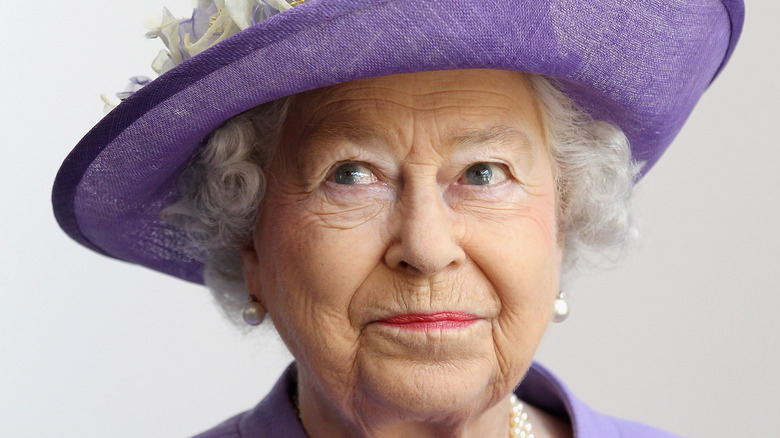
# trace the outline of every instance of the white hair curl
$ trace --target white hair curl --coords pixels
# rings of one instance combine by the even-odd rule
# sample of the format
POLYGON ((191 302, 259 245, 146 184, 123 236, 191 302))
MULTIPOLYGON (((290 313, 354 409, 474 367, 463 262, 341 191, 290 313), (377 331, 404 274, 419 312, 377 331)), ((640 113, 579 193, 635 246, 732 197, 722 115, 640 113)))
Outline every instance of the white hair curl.
MULTIPOLYGON (((260 106, 232 118, 212 134, 204 148, 195 156, 184 173, 181 182, 182 198, 161 212, 164 219, 180 228, 207 251, 208 257, 204 273, 206 284, 227 317, 235 322, 240 321, 240 311, 248 297, 239 260, 239 250, 250 242, 260 204, 265 192, 265 175, 273 158, 291 99, 287 97, 260 106)), ((633 183, 639 170, 632 160, 628 140, 620 129, 608 123, 596 121, 576 107, 572 101, 543 77, 532 74, 531 81, 542 108, 557 190, 557 209, 559 230, 564 238, 564 273, 570 273, 585 260, 590 266, 600 260, 616 261, 633 240, 636 234, 630 205, 633 183)))

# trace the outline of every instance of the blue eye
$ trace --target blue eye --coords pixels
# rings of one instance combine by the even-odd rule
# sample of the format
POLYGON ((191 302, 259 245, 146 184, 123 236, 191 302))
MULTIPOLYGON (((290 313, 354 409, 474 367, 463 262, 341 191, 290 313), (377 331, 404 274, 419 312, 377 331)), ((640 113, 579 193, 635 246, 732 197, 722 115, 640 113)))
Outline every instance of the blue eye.
POLYGON ((366 184, 370 184, 377 181, 376 177, 370 169, 364 165, 357 163, 345 163, 337 166, 333 173, 333 181, 338 184, 351 185, 366 184))
POLYGON ((467 168, 460 182, 461 184, 478 185, 487 185, 500 183, 508 178, 504 169, 504 168, 499 165, 492 163, 483 163, 474 164, 467 168))

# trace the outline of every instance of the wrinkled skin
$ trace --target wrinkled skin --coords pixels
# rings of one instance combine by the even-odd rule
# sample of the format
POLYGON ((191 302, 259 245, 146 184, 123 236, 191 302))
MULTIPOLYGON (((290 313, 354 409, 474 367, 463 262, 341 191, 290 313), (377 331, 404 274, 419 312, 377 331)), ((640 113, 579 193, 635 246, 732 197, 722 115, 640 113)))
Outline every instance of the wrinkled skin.
POLYGON ((267 189, 252 243, 240 254, 248 288, 263 303, 298 364, 301 419, 310 436, 508 436, 509 394, 526 372, 551 317, 559 281, 563 240, 556 228, 556 197, 554 179, 539 106, 526 75, 487 69, 407 74, 362 80, 305 93, 294 98, 283 133, 280 149, 271 166, 267 189), (449 311, 475 316, 466 327, 427 327, 413 330, 379 322, 395 315, 424 314, 449 311))

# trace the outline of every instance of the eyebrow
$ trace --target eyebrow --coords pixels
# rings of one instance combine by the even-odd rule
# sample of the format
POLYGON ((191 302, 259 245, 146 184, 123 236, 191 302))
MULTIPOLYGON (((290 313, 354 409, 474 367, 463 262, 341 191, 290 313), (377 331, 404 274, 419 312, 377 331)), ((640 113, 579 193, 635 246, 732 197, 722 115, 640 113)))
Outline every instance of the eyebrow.
POLYGON ((519 145, 525 149, 531 154, 533 153, 533 142, 530 137, 525 131, 506 126, 496 126, 488 129, 470 129, 464 130, 452 135, 447 139, 447 143, 451 144, 457 148, 467 148, 479 145, 490 144, 496 144, 500 146, 510 146, 515 147, 519 145))
POLYGON ((314 132, 303 135, 301 146, 298 150, 296 157, 299 161, 313 153, 319 155, 327 152, 335 146, 342 140, 348 140, 358 142, 369 140, 392 144, 399 140, 397 134, 377 124, 341 122, 342 123, 331 124, 319 129, 314 129, 314 132))
POLYGON ((341 123, 329 124, 305 136, 303 140, 304 145, 311 143, 320 144, 344 139, 355 140, 378 139, 390 139, 389 142, 395 142, 397 135, 378 124, 364 123, 339 122, 341 123))
POLYGON ((489 145, 498 149, 508 149, 520 154, 526 163, 532 168, 535 160, 535 153, 534 142, 526 131, 512 127, 500 125, 491 128, 483 129, 467 129, 456 133, 447 138, 447 142, 457 150, 470 149, 475 147, 489 145))

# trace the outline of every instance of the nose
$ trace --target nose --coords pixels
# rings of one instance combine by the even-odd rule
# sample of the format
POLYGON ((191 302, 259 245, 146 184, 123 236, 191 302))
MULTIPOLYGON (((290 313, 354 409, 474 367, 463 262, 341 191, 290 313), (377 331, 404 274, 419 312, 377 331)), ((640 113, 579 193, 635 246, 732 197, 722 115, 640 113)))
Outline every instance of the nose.
POLYGON ((393 239, 385 255, 385 261, 390 268, 400 270, 410 275, 423 277, 433 275, 450 267, 455 267, 463 263, 466 255, 459 243, 459 235, 456 217, 442 197, 435 181, 428 183, 417 181, 407 185, 397 205, 393 222, 395 226, 391 231, 393 239))

